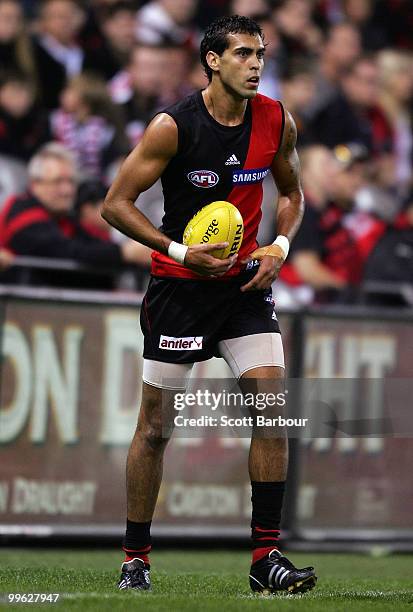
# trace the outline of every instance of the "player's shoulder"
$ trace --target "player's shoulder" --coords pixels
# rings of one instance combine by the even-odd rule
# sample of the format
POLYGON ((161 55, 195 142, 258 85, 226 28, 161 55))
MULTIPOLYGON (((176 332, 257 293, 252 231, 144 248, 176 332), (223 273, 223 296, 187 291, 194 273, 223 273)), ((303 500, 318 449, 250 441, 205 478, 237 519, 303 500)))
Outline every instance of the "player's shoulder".
POLYGON ((280 100, 275 100, 266 96, 262 94, 258 94, 253 98, 252 103, 253 107, 264 109, 272 111, 275 109, 280 112, 284 112, 284 108, 280 100))
POLYGON ((252 101, 253 129, 260 134, 260 138, 265 138, 269 146, 273 147, 275 154, 279 151, 282 145, 285 132, 286 120, 286 112, 281 102, 258 93, 252 101))
POLYGON ((257 94, 252 101, 252 112, 256 122, 261 128, 270 130, 270 132, 278 134, 283 134, 286 121, 288 117, 288 113, 281 102, 281 101, 270 98, 262 94, 257 94))
POLYGON ((173 122, 177 136, 177 153, 184 153, 194 140, 194 131, 202 122, 202 114, 199 102, 200 92, 196 92, 185 97, 179 101, 163 110, 161 116, 165 118, 168 117, 171 122, 173 122))
POLYGON ((199 106, 197 101, 198 93, 196 92, 191 94, 190 94, 173 104, 163 109, 161 113, 167 114, 175 119, 177 118, 181 118, 188 114, 191 114, 199 109, 199 106))

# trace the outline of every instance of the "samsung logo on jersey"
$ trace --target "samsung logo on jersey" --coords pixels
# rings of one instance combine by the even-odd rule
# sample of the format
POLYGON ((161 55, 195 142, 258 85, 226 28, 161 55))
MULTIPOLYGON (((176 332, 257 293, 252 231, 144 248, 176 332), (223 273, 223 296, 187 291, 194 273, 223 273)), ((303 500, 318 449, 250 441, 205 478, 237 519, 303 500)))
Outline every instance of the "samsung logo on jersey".
POLYGON ((207 170, 197 170, 189 173, 187 177, 191 183, 197 187, 204 188, 210 188, 215 186, 219 181, 219 176, 215 172, 207 170))
POLYGON ((259 168, 261 169, 238 170, 233 170, 233 184, 251 184, 261 182, 269 172, 271 168, 259 168))

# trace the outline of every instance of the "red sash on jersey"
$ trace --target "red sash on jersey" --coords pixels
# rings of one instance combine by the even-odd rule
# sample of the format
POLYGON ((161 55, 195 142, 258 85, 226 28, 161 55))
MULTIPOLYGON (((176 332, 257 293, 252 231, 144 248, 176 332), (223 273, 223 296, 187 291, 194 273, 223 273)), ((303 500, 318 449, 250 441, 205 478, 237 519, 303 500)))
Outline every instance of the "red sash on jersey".
MULTIPOLYGON (((252 125, 248 153, 243 170, 270 168, 274 158, 279 149, 282 139, 284 124, 284 112, 281 103, 259 94, 251 101, 252 119, 252 125)), ((247 184, 236 184, 228 195, 226 199, 238 208, 244 220, 244 237, 238 256, 238 261, 245 259, 257 246, 256 238, 262 214, 261 207, 262 203, 263 189, 262 182, 247 184)), ((155 251, 152 254, 152 264, 151 273, 156 276, 162 276, 203 280, 208 280, 208 277, 204 277, 175 262, 165 255, 155 251)), ((238 274, 244 266, 238 263, 220 279, 238 274)))

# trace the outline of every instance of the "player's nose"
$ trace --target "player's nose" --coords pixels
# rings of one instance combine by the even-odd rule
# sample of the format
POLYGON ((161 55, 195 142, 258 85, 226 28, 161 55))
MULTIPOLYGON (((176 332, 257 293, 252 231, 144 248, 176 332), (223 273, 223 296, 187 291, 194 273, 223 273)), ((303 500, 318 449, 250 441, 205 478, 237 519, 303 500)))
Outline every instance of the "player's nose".
POLYGON ((257 58, 256 57, 254 61, 253 59, 249 67, 252 73, 251 77, 252 76, 259 76, 261 69, 260 63, 259 62, 257 58))

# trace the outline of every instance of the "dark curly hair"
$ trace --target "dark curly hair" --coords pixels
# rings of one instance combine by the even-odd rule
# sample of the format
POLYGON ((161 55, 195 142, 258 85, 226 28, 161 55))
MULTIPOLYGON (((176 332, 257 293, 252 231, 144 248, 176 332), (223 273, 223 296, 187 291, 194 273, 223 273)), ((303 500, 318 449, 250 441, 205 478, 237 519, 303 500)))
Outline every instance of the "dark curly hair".
POLYGON ((212 81, 212 71, 207 62, 206 57, 208 52, 212 51, 221 56, 225 50, 229 47, 228 34, 242 34, 259 35, 263 40, 263 32, 261 27, 251 18, 237 15, 224 17, 217 20, 210 24, 205 32, 203 39, 200 46, 200 56, 201 62, 204 68, 209 81, 212 81))

